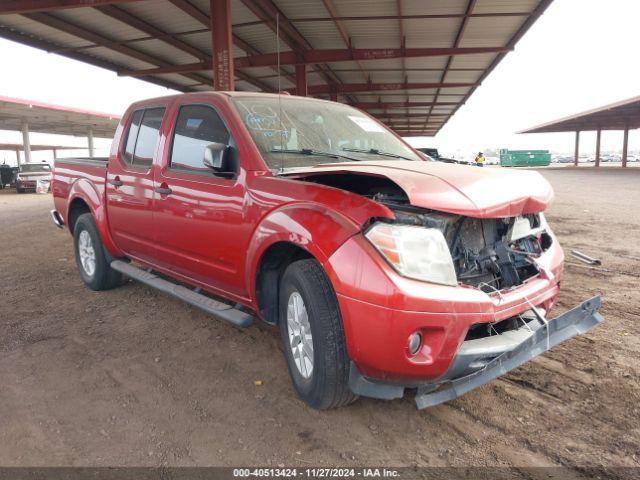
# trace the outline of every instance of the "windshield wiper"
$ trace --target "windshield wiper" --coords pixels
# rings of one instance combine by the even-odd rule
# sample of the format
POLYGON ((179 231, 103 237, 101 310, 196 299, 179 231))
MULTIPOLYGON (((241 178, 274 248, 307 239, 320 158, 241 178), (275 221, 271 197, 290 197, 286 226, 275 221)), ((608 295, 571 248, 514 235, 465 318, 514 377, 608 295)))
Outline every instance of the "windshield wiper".
POLYGON ((321 156, 333 158, 344 158, 353 161, 361 161, 361 159, 355 158, 342 154, 338 152, 327 152, 310 149, 302 149, 272 149, 270 153, 296 154, 300 155, 315 156, 321 156))
POLYGON ((399 158, 411 161, 415 161, 410 158, 396 154, 379 150, 374 148, 370 149, 345 148, 343 147, 343 151, 369 154, 383 156, 395 158, 399 158))
POLYGON ((335 153, 319 151, 311 149, 271 149, 270 153, 296 154, 302 155, 315 156, 323 156, 328 157, 337 158, 341 155, 335 153))

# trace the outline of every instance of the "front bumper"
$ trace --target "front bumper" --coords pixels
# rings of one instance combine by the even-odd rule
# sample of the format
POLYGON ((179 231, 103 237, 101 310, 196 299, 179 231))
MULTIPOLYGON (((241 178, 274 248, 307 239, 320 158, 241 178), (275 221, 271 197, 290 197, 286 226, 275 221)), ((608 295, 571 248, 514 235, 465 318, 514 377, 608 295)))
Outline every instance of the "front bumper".
POLYGON ((362 236, 354 236, 331 256, 325 267, 336 291, 344 326, 349 356, 363 377, 391 384, 416 387, 441 379, 450 368, 470 329, 475 326, 495 324, 522 314, 533 307, 550 312, 555 305, 562 276, 563 253, 556 242, 539 260, 541 274, 526 281, 518 287, 488 294, 474 287, 437 285, 402 277, 390 267, 362 236), (409 336, 417 332, 421 334, 424 343, 417 354, 410 354, 408 347, 409 336))
MULTIPOLYGON (((436 381, 418 386, 415 400, 419 409, 430 407, 456 398, 514 369, 562 342, 580 334, 584 334, 604 320, 599 313, 600 296, 586 301, 569 311, 551 320, 547 320, 537 309, 532 309, 523 316, 523 327, 488 337, 463 342, 445 375, 436 381)), ((367 379, 360 375, 356 367, 352 365, 350 379, 350 385, 354 393, 377 398, 389 399, 402 397, 404 393, 404 386, 391 385, 367 379)))

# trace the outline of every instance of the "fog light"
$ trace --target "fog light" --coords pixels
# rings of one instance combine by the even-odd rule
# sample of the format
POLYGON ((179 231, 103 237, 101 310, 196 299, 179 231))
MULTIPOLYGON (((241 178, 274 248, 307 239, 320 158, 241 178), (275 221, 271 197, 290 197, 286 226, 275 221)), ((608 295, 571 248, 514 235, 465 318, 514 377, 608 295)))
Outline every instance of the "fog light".
POLYGON ((414 332, 409 338, 409 352, 413 355, 414 355, 419 351, 422 344, 422 337, 420 333, 418 332, 414 332))

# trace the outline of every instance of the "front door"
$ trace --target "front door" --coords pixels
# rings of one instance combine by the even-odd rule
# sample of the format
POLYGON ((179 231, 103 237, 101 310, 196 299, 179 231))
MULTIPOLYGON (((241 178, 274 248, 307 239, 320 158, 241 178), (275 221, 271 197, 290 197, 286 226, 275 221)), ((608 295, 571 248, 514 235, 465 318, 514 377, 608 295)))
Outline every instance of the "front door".
POLYGON ((165 165, 155 175, 154 224, 156 247, 163 263, 174 272, 208 286, 213 290, 241 297, 247 296, 242 273, 244 258, 243 248, 238 243, 246 234, 242 232, 244 223, 244 185, 239 181, 240 175, 220 176, 203 164, 205 146, 215 142, 233 146, 233 139, 217 110, 210 105, 196 104, 183 104, 178 107, 175 125, 167 141, 165 165))
POLYGON ((110 229, 116 245, 128 255, 147 261, 153 261, 153 227, 152 218, 153 184, 152 166, 158 145, 159 133, 165 110, 163 106, 136 110, 130 115, 121 149, 110 157, 106 185, 107 211, 110 229))

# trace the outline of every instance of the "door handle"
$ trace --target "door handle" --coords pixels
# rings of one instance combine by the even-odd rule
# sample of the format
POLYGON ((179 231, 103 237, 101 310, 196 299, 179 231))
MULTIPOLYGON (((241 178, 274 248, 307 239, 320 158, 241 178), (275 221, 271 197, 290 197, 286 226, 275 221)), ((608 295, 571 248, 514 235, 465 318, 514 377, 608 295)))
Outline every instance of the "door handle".
POLYGON ((119 187, 123 185, 123 183, 117 175, 116 177, 110 180, 110 184, 116 187, 119 187))
POLYGON ((168 187, 164 186, 165 187, 161 186, 162 187, 156 187, 154 190, 155 192, 160 194, 161 195, 168 195, 172 193, 172 189, 168 187))

